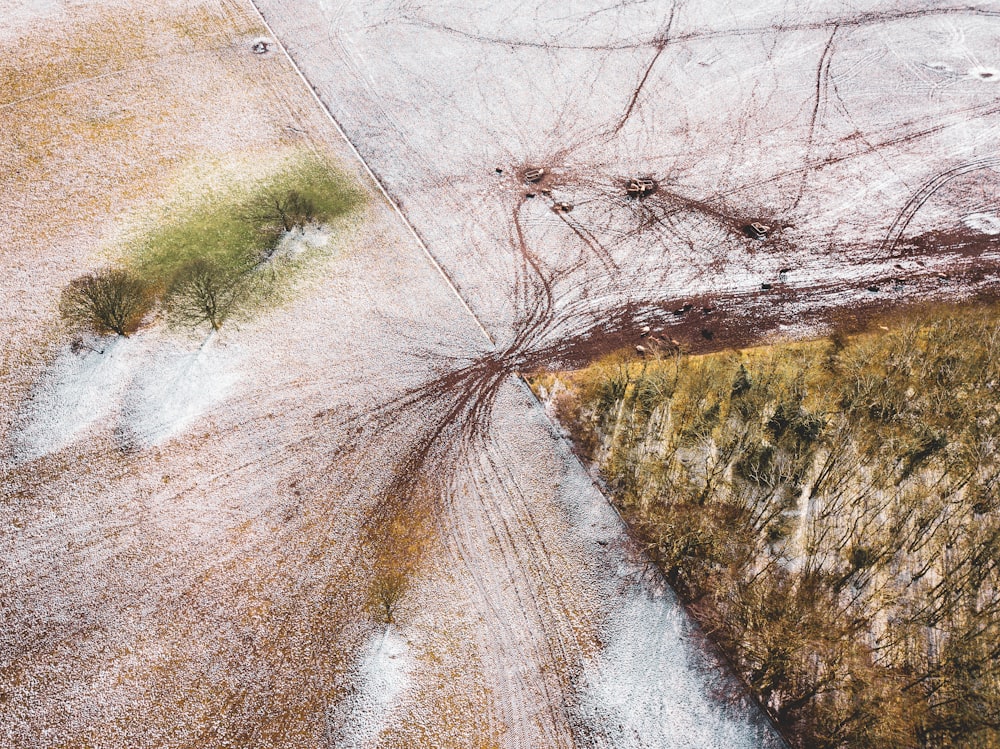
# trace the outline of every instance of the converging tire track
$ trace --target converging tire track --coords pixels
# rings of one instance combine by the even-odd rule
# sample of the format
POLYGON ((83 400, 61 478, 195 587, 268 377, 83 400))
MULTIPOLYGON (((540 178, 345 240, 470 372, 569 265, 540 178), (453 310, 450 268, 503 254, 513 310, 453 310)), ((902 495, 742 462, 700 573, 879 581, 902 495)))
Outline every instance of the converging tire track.
MULTIPOLYGON (((435 424, 396 468, 402 486, 419 473, 438 476, 449 489, 442 511, 442 534, 471 582, 476 603, 489 613, 478 636, 480 658, 499 676, 494 710, 508 726, 506 746, 611 744, 613 734, 573 735, 574 715, 582 682, 577 677, 589 657, 572 631, 582 625, 561 592, 542 584, 560 577, 560 568, 508 458, 496 449, 496 397, 517 372, 567 364, 626 340, 641 320, 657 329, 659 337, 643 343, 646 349, 709 341, 754 319, 759 329, 794 316, 798 298, 810 299, 815 313, 888 272, 878 261, 840 281, 821 270, 795 288, 783 285, 766 297, 759 292, 775 283, 767 278, 712 291, 709 277, 724 282, 728 258, 740 255, 752 279, 758 265, 783 278, 810 253, 817 237, 781 227, 774 244, 797 260, 770 260, 742 234, 745 223, 759 217, 772 224, 773 200, 757 197, 774 192, 793 214, 812 204, 830 169, 852 174, 865 162, 947 135, 969 117, 986 122, 998 112, 996 102, 966 101, 863 135, 856 142, 830 138, 829 87, 843 100, 831 71, 833 60, 867 28, 903 24, 926 13, 891 11, 838 15, 807 22, 781 17, 771 26, 714 29, 693 27, 676 6, 665 23, 640 39, 588 45, 518 39, 465 31, 435 18, 436 8, 374 13, 389 28, 418 26, 458 60, 476 56, 484 46, 523 50, 530 63, 510 74, 530 73, 525 95, 512 86, 494 103, 486 67, 463 70, 461 86, 449 79, 446 61, 402 44, 421 60, 408 78, 406 61, 392 46, 384 49, 400 73, 378 63, 380 31, 342 2, 337 22, 345 29, 329 37, 359 85, 344 82, 326 86, 322 94, 350 122, 353 110, 373 112, 378 128, 362 120, 344 126, 376 171, 385 174, 411 223, 420 229, 445 267, 480 268, 489 282, 456 285, 499 343, 496 350, 430 382, 374 418, 378 424, 406 418, 435 424), (627 149, 637 139, 647 138, 658 112, 653 85, 661 92, 673 85, 668 75, 653 75, 719 40, 771 40, 775 45, 796 34, 819 41, 820 54, 807 88, 813 96, 798 128, 804 138, 796 158, 728 175, 722 187, 682 178, 698 167, 677 153, 657 160, 662 178, 655 193, 628 207, 610 194, 626 176, 646 173, 626 156, 629 171, 613 177, 598 148, 627 149), (624 109, 614 120, 594 118, 580 92, 597 92, 601 79, 571 62, 574 83, 536 102, 547 75, 563 83, 562 70, 544 68, 544 59, 569 60, 568 53, 585 48, 603 60, 631 50, 652 50, 637 69, 624 109), (435 129, 434 111, 449 122, 447 153, 430 154, 416 136, 422 124, 435 129), (540 196, 556 211, 540 212, 534 187, 516 180, 529 165, 550 170, 540 196), (405 85, 428 93, 419 113, 394 108, 388 100, 406 97, 405 85), (673 244, 695 246, 708 234, 713 240, 695 262, 680 257, 673 244), (532 158, 519 141, 531 125, 546 141, 532 158), (524 119, 510 139, 491 115, 509 112, 524 119), (561 663, 562 676, 554 682, 541 674, 538 664, 561 663), (526 663, 533 676, 505 672, 503 659, 526 663), (464 121, 480 135, 471 147, 461 140, 464 121), (561 126, 570 143, 554 146, 548 141, 561 126), (392 159, 384 157, 386 136, 392 143, 392 159), (685 285, 699 289, 685 300, 685 285), (698 221, 712 228, 691 231, 698 221), (399 164, 413 158, 412 170, 399 164)), ((741 144, 769 120, 733 122, 735 134, 722 142, 731 164, 739 164, 741 144)), ((290 51, 306 73, 338 68, 336 60, 303 45, 290 51)), ((851 248, 859 256, 884 242, 879 236, 851 248)), ((681 111, 689 104, 678 91, 666 96, 681 111)), ((977 9, 955 9, 946 13, 977 16, 977 9)), ((710 147, 697 151, 708 161, 714 157, 710 147)), ((742 98, 753 116, 752 93, 742 98)), ((833 242, 833 229, 820 239, 833 242)))

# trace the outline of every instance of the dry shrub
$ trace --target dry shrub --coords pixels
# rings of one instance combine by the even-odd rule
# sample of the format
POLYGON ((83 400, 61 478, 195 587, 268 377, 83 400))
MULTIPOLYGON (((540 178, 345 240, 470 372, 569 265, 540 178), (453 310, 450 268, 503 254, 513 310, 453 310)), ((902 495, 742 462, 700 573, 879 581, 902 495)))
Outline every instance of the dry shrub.
POLYGON ((399 605, 413 584, 414 580, 436 539, 434 522, 439 494, 428 482, 418 482, 403 493, 392 492, 379 503, 375 520, 369 528, 362 546, 366 549, 372 560, 372 576, 369 594, 369 608, 375 617, 386 624, 394 623, 399 605))

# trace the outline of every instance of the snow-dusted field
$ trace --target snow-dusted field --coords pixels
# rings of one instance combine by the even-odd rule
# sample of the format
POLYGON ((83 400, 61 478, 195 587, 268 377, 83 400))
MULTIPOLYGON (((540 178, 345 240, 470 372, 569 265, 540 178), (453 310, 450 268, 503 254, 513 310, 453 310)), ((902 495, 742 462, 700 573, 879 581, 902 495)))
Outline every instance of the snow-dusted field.
POLYGON ((1000 125, 1000 7, 990 2, 950 5, 916 2, 757 2, 640 0, 636 2, 498 3, 305 0, 260 0, 259 5, 324 101, 455 280, 468 302, 503 343, 520 336, 542 313, 545 343, 570 335, 611 329, 655 309, 654 321, 686 303, 714 308, 715 319, 690 324, 678 339, 697 342, 703 327, 717 334, 715 340, 745 341, 736 328, 787 323, 826 307, 883 305, 940 292, 942 272, 965 289, 995 283, 1000 249, 993 226, 998 214, 1000 163, 994 148, 1000 125), (659 189, 644 200, 626 201, 626 179, 652 176, 659 189), (756 220, 772 228, 765 242, 748 238, 741 228, 756 220), (549 170, 542 182, 528 185, 521 177, 530 166, 549 170), (569 213, 552 211, 562 201, 574 205, 569 213))
POLYGON ((620 523, 514 374, 532 367, 573 363, 653 325, 684 343, 741 341, 771 330, 805 330, 833 309, 994 287, 1000 224, 995 143, 1000 113, 1000 10, 987 4, 950 10, 888 4, 570 3, 259 2, 268 29, 249 2, 1 2, 0 174, 0 335, 0 747, 209 747, 771 747, 779 741, 624 536, 620 523), (251 182, 284 155, 301 149, 330 157, 369 193, 369 204, 327 241, 326 254, 283 305, 204 340, 176 336, 157 323, 128 340, 73 346, 58 324, 58 293, 72 278, 111 262, 127 237, 228 180, 251 182), (368 603, 377 561, 413 526, 422 528, 419 562, 388 630, 368 603), (310 91, 311 84, 393 200, 388 201, 310 91), (625 180, 650 176, 658 190, 642 200, 625 200, 625 180), (744 235, 749 220, 773 227, 764 242, 744 235), (522 179, 529 166, 547 170, 537 184, 522 179))

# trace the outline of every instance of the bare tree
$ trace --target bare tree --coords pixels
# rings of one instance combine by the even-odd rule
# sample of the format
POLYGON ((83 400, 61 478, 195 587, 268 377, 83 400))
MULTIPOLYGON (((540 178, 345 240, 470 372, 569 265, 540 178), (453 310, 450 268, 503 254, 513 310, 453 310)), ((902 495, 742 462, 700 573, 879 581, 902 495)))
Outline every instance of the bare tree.
POLYGON ((393 617, 398 604, 408 587, 408 578, 405 572, 398 570, 384 570, 377 575, 372 590, 372 604, 378 611, 386 624, 393 624, 393 617))
POLYGON ((278 231, 290 232, 297 227, 302 227, 315 221, 317 217, 317 212, 314 202, 294 189, 283 193, 271 193, 266 199, 253 213, 253 218, 266 226, 271 227, 278 231))
POLYGON ((178 324, 196 326, 206 322, 215 330, 219 330, 222 324, 238 307, 248 290, 249 274, 229 270, 204 259, 196 259, 185 265, 176 275, 167 292, 167 312, 172 321, 178 324))
POLYGON ((87 329, 102 335, 112 333, 125 337, 136 331, 153 304, 153 296, 147 283, 124 270, 104 270, 75 279, 63 292, 60 303, 60 311, 63 319, 75 326, 87 329))

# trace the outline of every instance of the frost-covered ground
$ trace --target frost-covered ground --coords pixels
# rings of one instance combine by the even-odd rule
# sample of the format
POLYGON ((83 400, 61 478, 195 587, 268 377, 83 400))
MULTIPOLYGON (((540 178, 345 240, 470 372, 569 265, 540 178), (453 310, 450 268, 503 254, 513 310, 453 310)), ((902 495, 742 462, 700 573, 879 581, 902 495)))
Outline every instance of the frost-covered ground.
POLYGON ((770 330, 804 331, 831 308, 993 287, 997 249, 996 141, 1000 87, 994 80, 999 12, 985 5, 952 10, 875 4, 589 3, 260 2, 270 30, 244 2, 0 2, 4 128, 0 133, 0 332, 5 337, 0 366, 0 746, 760 747, 779 742, 624 536, 617 519, 514 374, 533 367, 572 364, 651 325, 684 343, 739 341, 770 330), (338 162, 371 196, 352 224, 325 240, 326 255, 281 306, 201 343, 153 326, 129 340, 74 347, 57 323, 58 292, 73 278, 110 262, 123 242, 181 200, 196 201, 220 182, 253 179, 286 153, 316 151, 338 162), (388 631, 369 602, 377 562, 412 525, 422 527, 420 559, 388 631), (388 202, 309 91, 312 84, 396 203, 388 202), (654 176, 660 189, 640 202, 624 199, 625 179, 654 176), (775 227, 763 243, 740 233, 749 219, 775 227), (521 179, 531 165, 548 170, 536 185, 521 179))
POLYGON ((505 343, 528 327, 532 304, 555 307, 537 336, 550 341, 649 312, 655 322, 686 303, 713 308, 715 317, 678 332, 681 342, 697 342, 704 327, 719 341, 746 339, 731 328, 793 321, 826 307, 884 305, 941 291, 940 272, 965 290, 995 283, 999 248, 993 226, 998 216, 1000 162, 994 148, 1000 123, 1000 11, 995 3, 845 2, 671 2, 667 0, 491 3, 306 0, 260 0, 259 5, 349 137, 385 183, 488 327, 505 343), (659 190, 643 200, 626 201, 625 182, 630 177, 653 177, 659 190), (740 229, 753 220, 773 227, 765 242, 749 238, 740 229), (521 179, 527 167, 544 167, 549 174, 535 185, 521 179), (569 213, 552 211, 560 201, 574 205, 569 213))
POLYGON ((356 693, 342 702, 339 722, 341 727, 335 739, 335 745, 353 749, 375 744, 391 715, 391 711, 409 687, 409 675, 410 667, 407 643, 388 628, 372 635, 361 655, 357 666, 356 693))
POLYGON ((32 397, 20 415, 20 425, 12 434, 13 460, 18 463, 42 457, 73 444, 93 426, 102 422, 112 423, 123 447, 144 446, 161 442, 182 432, 194 420, 225 399, 245 368, 237 353, 213 345, 216 337, 213 333, 201 344, 183 346, 176 342, 158 342, 147 336, 124 338, 93 338, 61 350, 36 386, 32 397))

